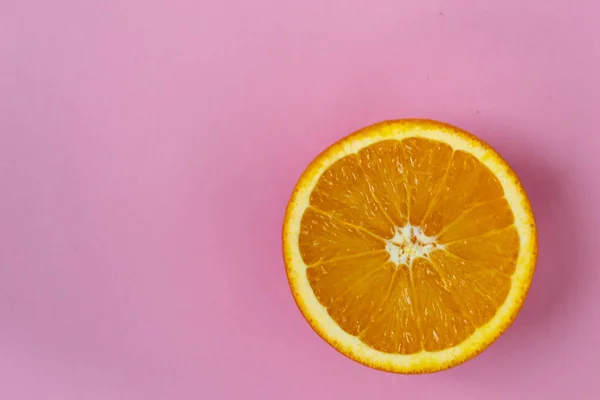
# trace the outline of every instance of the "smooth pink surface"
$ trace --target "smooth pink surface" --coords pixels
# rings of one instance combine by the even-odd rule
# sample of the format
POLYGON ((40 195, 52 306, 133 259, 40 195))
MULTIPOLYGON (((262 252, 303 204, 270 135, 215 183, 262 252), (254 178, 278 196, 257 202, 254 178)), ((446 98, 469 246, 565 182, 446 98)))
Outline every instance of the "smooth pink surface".
POLYGON ((600 399, 600 312, 599 305, 600 213, 598 112, 600 101, 600 7, 596 0, 566 1, 317 0, 25 1, 0 1, 0 337, 0 398, 12 400, 299 399, 600 399), (538 221, 540 238, 539 266, 526 305, 513 327, 483 355, 453 370, 426 376, 398 376, 367 369, 341 356, 313 333, 296 308, 286 282, 280 248, 280 229, 286 202, 302 169, 324 147, 352 131, 376 121, 401 117, 428 117, 450 122, 478 134, 498 149, 516 169, 529 192, 538 221))

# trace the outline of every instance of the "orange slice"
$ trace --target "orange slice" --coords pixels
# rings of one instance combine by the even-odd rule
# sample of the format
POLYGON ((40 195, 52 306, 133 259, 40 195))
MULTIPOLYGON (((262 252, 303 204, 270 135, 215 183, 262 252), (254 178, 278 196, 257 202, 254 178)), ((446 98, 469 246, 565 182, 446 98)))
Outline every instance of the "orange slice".
POLYGON ((283 229, 283 250, 287 274, 294 298, 304 316, 315 331, 337 350, 354 360, 377 369, 401 373, 431 372, 452 367, 473 357, 490 345, 513 321, 522 305, 532 279, 537 255, 537 237, 534 219, 528 198, 514 172, 494 150, 477 138, 457 128, 438 122, 423 120, 402 120, 376 124, 353 134, 333 145, 314 160, 300 178, 287 208, 283 229))

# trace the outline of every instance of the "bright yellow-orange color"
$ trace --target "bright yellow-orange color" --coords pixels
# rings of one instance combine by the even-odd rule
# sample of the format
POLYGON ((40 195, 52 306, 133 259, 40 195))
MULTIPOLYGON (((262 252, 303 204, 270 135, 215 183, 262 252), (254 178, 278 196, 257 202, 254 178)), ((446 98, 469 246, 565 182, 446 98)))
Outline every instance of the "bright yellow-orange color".
POLYGON ((521 307, 533 276, 537 254, 537 238, 534 219, 527 196, 512 169, 494 150, 477 138, 455 127, 429 120, 401 120, 376 124, 353 134, 330 147, 312 162, 299 180, 286 212, 283 230, 283 249, 288 279, 295 299, 304 316, 316 332, 340 352, 359 362, 377 369, 402 373, 431 372, 452 367, 480 353, 510 325, 521 307))

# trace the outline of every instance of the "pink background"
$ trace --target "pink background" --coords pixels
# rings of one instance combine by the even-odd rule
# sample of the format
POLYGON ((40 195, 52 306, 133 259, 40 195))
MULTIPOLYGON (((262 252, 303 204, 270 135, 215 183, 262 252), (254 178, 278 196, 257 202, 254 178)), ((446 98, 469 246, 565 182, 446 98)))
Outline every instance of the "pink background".
POLYGON ((597 368, 600 355, 599 187, 600 9, 596 0, 505 0, 501 1, 383 0, 228 0, 112 1, 78 0, 29 1, 1 0, 0 5, 0 373, 0 398, 13 400, 294 399, 599 399, 597 368), (297 310, 287 287, 280 249, 280 228, 288 196, 304 166, 325 146, 356 129, 379 120, 401 117, 428 117, 443 120, 475 132, 498 149, 518 171, 533 201, 540 232, 540 258, 532 289, 522 313, 511 329, 481 357, 449 371, 427 376, 398 376, 367 369, 338 354, 312 332, 297 310))

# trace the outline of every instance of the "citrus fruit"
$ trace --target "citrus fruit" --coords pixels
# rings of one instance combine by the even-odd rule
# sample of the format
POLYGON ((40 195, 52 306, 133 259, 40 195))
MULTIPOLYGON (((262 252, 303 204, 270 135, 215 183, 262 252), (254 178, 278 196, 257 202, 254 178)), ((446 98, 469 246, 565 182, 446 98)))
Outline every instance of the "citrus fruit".
POLYGON ((533 276, 537 254, 537 236, 533 214, 526 193, 512 169, 492 148, 476 137, 450 125, 428 120, 400 120, 380 123, 363 129, 334 144, 317 157, 303 173, 288 204, 283 224, 283 253, 291 291, 300 310, 313 329, 337 350, 352 359, 373 368, 400 373, 432 372, 452 367, 473 357, 485 349, 512 323, 523 303, 533 276))

